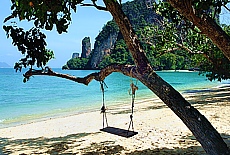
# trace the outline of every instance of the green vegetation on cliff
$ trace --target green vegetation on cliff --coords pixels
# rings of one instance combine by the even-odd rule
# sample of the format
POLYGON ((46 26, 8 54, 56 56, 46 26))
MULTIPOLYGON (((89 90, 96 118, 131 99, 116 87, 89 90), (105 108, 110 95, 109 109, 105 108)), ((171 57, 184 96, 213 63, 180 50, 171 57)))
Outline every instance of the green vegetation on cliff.
MULTIPOLYGON (((197 68, 206 72, 199 72, 204 73, 208 76, 210 80, 215 79, 227 79, 230 77, 229 73, 230 67, 229 61, 211 41, 210 39, 203 35, 195 32, 193 29, 187 29, 185 21, 179 22, 172 22, 176 18, 168 15, 167 19, 160 16, 164 14, 159 9, 160 7, 164 8, 168 6, 158 6, 157 11, 160 15, 157 15, 153 9, 157 9, 154 5, 146 5, 145 1, 139 0, 134 0, 134 1, 125 3, 122 8, 130 20, 132 25, 138 36, 149 60, 152 67, 156 70, 160 70, 165 69, 170 70, 175 70, 197 68)), ((95 47, 103 46, 103 43, 108 39, 110 35, 117 35, 116 41, 110 50, 109 54, 103 54, 92 49, 90 61, 78 58, 77 60, 68 60, 67 66, 71 69, 82 69, 91 68, 90 64, 95 63, 99 70, 112 63, 129 64, 134 64, 126 45, 116 23, 112 20, 107 23, 97 37, 94 46, 95 47), (92 59, 92 53, 104 58, 99 62, 92 59)), ((229 26, 223 25, 223 29, 229 34, 229 26)))
POLYGON ((106 25, 103 26, 102 30, 95 39, 95 45, 93 46, 100 46, 102 42, 108 38, 110 34, 118 33, 119 29, 117 25, 114 20, 112 20, 108 22, 107 21, 106 25))
MULTIPOLYGON (((147 8, 145 1, 136 0, 136 1, 131 2, 127 2, 127 3, 123 5, 123 9, 129 18, 137 34, 141 40, 142 46, 143 46, 150 61, 152 66, 153 67, 157 70, 166 69, 188 69, 190 66, 191 62, 185 61, 185 60, 189 59, 189 55, 185 55, 182 51, 178 50, 170 53, 159 53, 158 49, 156 49, 151 45, 149 43, 147 39, 145 39, 149 37, 146 30, 152 27, 156 27, 158 28, 162 23, 163 18, 155 13, 151 8, 147 8)), ((133 64, 133 62, 125 43, 121 35, 118 35, 118 37, 113 49, 111 50, 111 54, 104 57, 103 61, 98 65, 100 69, 101 68, 105 67, 105 66, 115 62, 118 63, 133 64)), ((154 36, 149 36, 152 37, 154 36)))
POLYGON ((121 38, 121 34, 119 34, 118 38, 115 44, 113 49, 111 50, 111 54, 104 57, 104 58, 101 63, 100 63, 98 67, 101 68, 103 68, 110 64, 114 63, 125 64, 134 64, 134 63, 131 56, 125 43, 123 39, 119 38, 120 36, 121 38))
MULTIPOLYGON (((134 1, 125 3, 122 8, 131 21, 133 27, 137 33, 146 52, 147 56, 150 61, 152 66, 155 70, 168 69, 187 69, 193 67, 192 62, 187 60, 191 59, 191 55, 187 54, 181 50, 175 50, 174 52, 166 53, 168 52, 163 53, 162 50, 156 49, 151 43, 150 45, 146 38, 152 37, 154 36, 147 36, 149 35, 147 30, 153 27, 159 28, 163 19, 161 16, 157 15, 151 7, 147 8, 145 1, 136 0, 134 1)), ((100 69, 112 63, 133 64, 133 61, 130 55, 127 47, 124 41, 122 36, 119 34, 116 42, 113 49, 111 49, 111 54, 105 56, 103 60, 99 63, 98 68, 100 69)), ((110 26, 105 26, 99 35, 100 37, 96 37, 96 42, 100 43, 105 39, 107 38, 108 34, 106 31, 117 30, 117 24, 111 21, 106 24, 110 26), (112 22, 113 24, 109 23, 112 22)), ((163 48, 164 43, 156 42, 152 44, 159 44, 163 48)))
MULTIPOLYGON (((211 80, 230 79, 230 63, 228 59, 222 53, 217 46, 215 46, 209 38, 202 34, 200 34, 198 29, 188 29, 186 23, 182 20, 179 22, 172 22, 173 15, 168 17, 169 19, 162 18, 154 14, 152 9, 147 9, 143 2, 137 1, 125 3, 127 5, 123 5, 123 9, 131 20, 133 26, 137 34, 141 41, 143 47, 150 62, 152 67, 156 70, 167 69, 175 70, 184 69, 191 69, 195 68, 200 70, 200 74, 205 74, 211 80)), ((99 65, 101 68, 109 64, 114 62, 119 63, 131 64, 133 63, 131 59, 129 59, 129 53, 127 48, 124 42, 122 37, 118 37, 117 41, 114 48, 109 56, 106 56, 103 60, 99 65)), ((222 28, 230 35, 230 26, 222 25, 222 28)), ((167 6, 160 6, 158 9, 162 7, 164 8, 167 6)), ((162 13, 157 10, 156 11, 162 15, 162 13)))
POLYGON ((87 69, 85 68, 87 64, 89 59, 87 58, 73 58, 68 61, 66 66, 64 67, 63 65, 63 69, 74 69, 72 70, 79 69, 87 69))

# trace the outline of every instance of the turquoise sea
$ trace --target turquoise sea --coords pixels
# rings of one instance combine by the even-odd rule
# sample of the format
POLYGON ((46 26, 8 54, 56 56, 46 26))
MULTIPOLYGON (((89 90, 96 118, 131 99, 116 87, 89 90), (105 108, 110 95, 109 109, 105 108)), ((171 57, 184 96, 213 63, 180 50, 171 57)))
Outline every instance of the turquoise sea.
MULTIPOLYGON (((99 82, 93 81, 87 86, 64 79, 55 77, 43 76, 36 76, 30 79, 27 83, 23 83, 23 72, 15 72, 15 70, 10 68, 0 68, 0 128, 3 128, 20 124, 27 123, 37 120, 69 115, 96 110, 100 111, 102 99, 102 94, 99 82)), ((182 93, 189 90, 207 89, 218 86, 222 84, 230 83, 229 81, 217 82, 211 82, 207 80, 205 76, 199 76, 197 72, 192 72, 182 71, 178 72, 170 71, 159 71, 158 74, 180 92, 182 93)), ((127 104, 131 101, 128 91, 132 79, 120 73, 113 73, 104 80, 108 87, 105 92, 105 101, 108 106, 112 105, 127 104)), ((137 92, 136 99, 139 100, 148 99, 156 96, 142 84, 139 81, 137 84, 139 88, 137 92)), ((97 71, 83 70, 70 70, 52 69, 55 71, 77 76, 82 77, 97 71)))

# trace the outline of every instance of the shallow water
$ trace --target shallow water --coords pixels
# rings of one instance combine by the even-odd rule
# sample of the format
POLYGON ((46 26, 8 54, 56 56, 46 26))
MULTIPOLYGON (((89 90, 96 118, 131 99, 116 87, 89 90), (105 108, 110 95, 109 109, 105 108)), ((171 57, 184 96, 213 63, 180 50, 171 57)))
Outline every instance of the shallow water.
MULTIPOLYGON (((54 117, 73 114, 97 109, 100 110, 102 99, 102 95, 99 82, 93 81, 87 86, 64 79, 55 77, 41 76, 37 76, 30 79, 27 83, 23 83, 23 73, 17 73, 12 69, 0 68, 0 112, 0 128, 6 127, 19 124, 26 123, 39 119, 54 117)), ((157 72, 160 76, 180 92, 184 92, 188 90, 205 89, 217 86, 223 83, 229 83, 229 81, 225 81, 221 83, 208 81, 204 76, 199 76, 197 72, 184 72, 160 71, 162 72, 157 72)), ((119 73, 113 73, 105 79, 105 81, 108 87, 105 92, 105 100, 107 105, 114 105, 130 103, 131 99, 128 93, 130 83, 132 79, 119 73)), ((150 90, 145 87, 142 83, 138 82, 137 84, 139 88, 135 99, 140 100, 156 97, 150 90)), ((69 70, 53 69, 55 71, 82 77, 96 71, 82 70, 69 70)))

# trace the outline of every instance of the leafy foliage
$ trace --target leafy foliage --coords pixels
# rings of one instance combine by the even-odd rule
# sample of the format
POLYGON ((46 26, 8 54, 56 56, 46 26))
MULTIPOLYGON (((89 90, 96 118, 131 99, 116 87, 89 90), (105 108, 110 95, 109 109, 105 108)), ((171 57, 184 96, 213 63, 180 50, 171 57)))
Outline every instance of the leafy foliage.
MULTIPOLYGON (((155 58, 160 57, 160 65, 164 67, 165 66, 171 66, 171 69, 176 68, 181 68, 182 66, 187 67, 199 67, 201 71, 200 74, 206 74, 209 80, 217 80, 221 81, 221 79, 230 79, 230 62, 217 47, 213 44, 211 40, 204 35, 200 33, 199 29, 195 27, 190 27, 183 18, 177 15, 176 22, 172 22, 175 20, 169 20, 165 17, 162 21, 161 26, 147 26, 143 29, 139 31, 142 42, 145 42, 151 45, 152 49, 156 52, 151 52, 155 58), (175 55, 177 52, 177 61, 173 58, 172 51, 175 55), (170 64, 166 62, 170 60, 175 62, 170 64), (163 55, 170 55, 171 58, 169 59, 163 55), (174 64, 183 65, 179 67, 174 65, 174 64), (184 64, 179 61, 185 60, 184 64), (178 50, 181 51, 178 56, 178 50), (161 64, 163 59, 165 63, 161 64), (162 60, 162 55, 164 57, 162 60)), ((223 28, 229 35, 229 27, 223 24, 223 28)), ((150 54, 148 57, 152 59, 150 54)), ((169 7, 167 2, 166 5, 169 7)))
POLYGON ((23 0, 11 0, 12 4, 11 8, 12 14, 3 21, 6 22, 13 18, 18 18, 21 22, 21 20, 34 21, 34 27, 27 31, 21 28, 17 28, 15 25, 15 22, 10 22, 14 24, 9 26, 5 26, 2 28, 6 31, 8 39, 10 36, 13 40, 12 44, 18 47, 18 49, 25 57, 20 60, 16 64, 15 62, 15 67, 16 71, 20 70, 24 67, 30 66, 31 67, 36 64, 36 67, 41 67, 45 66, 50 59, 54 58, 53 51, 45 49, 47 44, 45 40, 46 36, 39 30, 41 29, 52 30, 55 24, 58 32, 59 33, 67 32, 68 26, 70 25, 71 17, 71 8, 75 13, 77 4, 79 4, 84 0, 23 0))
POLYGON ((51 30, 53 29, 53 25, 56 25, 57 30, 59 33, 66 32, 71 20, 71 8, 75 13, 76 11, 76 5, 83 1, 84 0, 31 0, 11 0, 12 2, 11 11, 12 9, 12 15, 6 18, 5 22, 6 21, 12 18, 18 17, 20 19, 18 20, 23 20, 34 21, 34 25, 38 28, 46 29, 47 30, 51 30))
MULTIPOLYGON (((199 66, 202 71, 199 73, 204 74, 211 80, 217 80, 221 81, 221 79, 230 79, 230 62, 216 46, 212 43, 210 39, 200 33, 199 29, 196 28, 193 24, 182 17, 179 12, 174 9, 167 2, 163 2, 158 4, 155 3, 155 7, 161 15, 163 15, 168 18, 171 23, 167 25, 172 31, 174 27, 174 33, 178 32, 182 30, 181 41, 182 45, 193 52, 193 56, 190 60, 193 65, 199 66), (171 10, 172 11, 166 12, 161 9, 164 8, 171 10), (177 27, 176 32, 175 31, 177 27)), ((197 16, 208 16, 219 23, 219 15, 221 11, 221 7, 226 7, 228 1, 224 0, 216 0, 218 1, 208 0, 204 1, 198 0, 193 0, 192 5, 197 16)), ((222 28, 229 34, 229 27, 223 24, 222 28)))
MULTIPOLYGON (((176 43, 177 39, 172 40, 174 33, 171 29, 167 27, 168 29, 164 31, 160 31, 162 28, 162 23, 163 18, 155 13, 150 8, 146 10, 146 2, 137 0, 132 2, 129 2, 123 5, 123 9, 126 14, 129 18, 137 33, 141 39, 144 49, 151 64, 156 70, 167 69, 184 69, 187 67, 189 67, 188 62, 182 61, 189 59, 183 55, 178 55, 178 53, 164 54, 166 49, 172 48, 173 42, 176 43), (155 39, 148 40, 145 38, 149 38, 145 32, 151 32, 144 29, 149 29, 153 27, 160 30, 158 31, 163 34, 156 37, 151 37, 155 39), (163 42, 170 40, 172 44, 167 44, 163 42), (153 48, 152 44, 153 44, 158 48, 153 48), (168 57, 172 56, 175 58, 171 59, 168 57), (151 45, 148 44, 151 43, 151 45), (159 40, 161 41, 156 41, 159 40)), ((111 54, 105 57, 99 65, 99 69, 111 63, 117 62, 118 63, 123 63, 134 64, 130 56, 127 48, 124 42, 123 37, 119 36, 118 37, 111 54)))
MULTIPOLYGON (((211 80, 216 80, 229 79, 230 69, 230 65, 229 61, 217 47, 212 43, 210 39, 200 33, 199 29, 193 26, 191 22, 183 18, 170 4, 166 2, 153 5, 153 9, 156 9, 157 12, 165 18, 158 18, 156 25, 149 24, 147 19, 144 15, 147 11, 145 11, 149 9, 144 9, 145 7, 141 6, 141 2, 138 4, 129 2, 127 6, 123 7, 126 13, 129 17, 137 33, 141 40, 143 46, 145 50, 147 56, 152 66, 155 70, 168 69, 182 69, 197 68, 201 69, 200 74, 204 74, 211 80), (144 16, 139 17, 140 13, 144 16)), ((198 9, 197 13, 201 12, 205 13, 209 15, 217 21, 218 21, 218 15, 219 11, 214 11, 221 6, 227 5, 225 1, 220 2, 216 1, 212 1, 212 5, 207 1, 193 1, 193 5, 208 5, 198 9), (204 9, 201 11, 199 10, 204 9)), ((126 59, 122 59, 120 50, 116 48, 116 43, 115 46, 110 56, 106 56, 99 66, 103 67, 111 63, 117 62, 120 63, 127 63, 126 59)), ((230 30, 226 25, 222 27, 226 32, 230 30)), ((124 49, 127 48, 125 44, 121 45, 120 43, 120 49, 124 49)), ((150 17, 150 14, 146 14, 146 16, 150 17)), ((120 42, 119 37, 117 42, 120 42)), ((123 50, 123 54, 125 53, 123 50)))
MULTIPOLYGON (((161 3, 157 5, 154 5, 154 9, 156 9, 159 14, 164 15, 164 18, 158 18, 158 25, 147 24, 147 20, 142 23, 141 24, 140 20, 134 19, 132 13, 137 14, 142 14, 140 13, 134 13, 136 6, 134 2, 134 7, 130 6, 129 7, 134 9, 127 13, 131 18, 132 22, 138 21, 138 24, 134 24, 135 29, 140 39, 145 50, 147 56, 152 66, 155 70, 168 69, 182 69, 197 68, 201 69, 200 74, 205 74, 209 80, 215 80, 230 79, 230 62, 216 46, 212 43, 210 39, 200 33, 199 29, 193 26, 191 22, 187 21, 171 6, 167 3, 161 3)), ((126 50, 122 51, 121 49, 127 48, 125 44, 116 44, 110 56, 106 56, 104 60, 101 62, 100 67, 104 67, 110 63, 118 62, 119 63, 127 63, 126 58, 121 56, 121 51, 124 55, 126 50)), ((219 6, 214 1, 215 5, 211 5, 209 8, 205 8, 207 13, 218 21, 218 12, 213 12, 212 9, 216 10, 219 6)), ((223 25, 223 29, 229 34, 229 26, 223 25)), ((200 1, 196 3, 200 5, 202 3, 206 5, 206 2, 200 1)), ((145 10, 139 7, 140 11, 145 10)), ((227 4, 224 1, 222 4, 223 5, 227 4)), ((119 37, 117 42, 120 42, 119 37)), ((128 4, 132 4, 131 2, 128 4)))
MULTIPOLYGON (((204 0, 206 1, 200 0, 192 0, 191 3, 193 8, 196 15, 201 17, 202 16, 208 16, 217 21, 218 22, 219 22, 219 18, 218 20, 219 15, 221 12, 221 7, 223 7, 227 8, 227 3, 230 1, 226 0, 204 0)), ((180 23, 181 21, 182 20, 186 22, 188 27, 192 25, 192 23, 181 16, 182 15, 167 2, 165 1, 155 1, 153 8, 159 14, 163 17, 164 17, 170 20, 174 23, 180 23)))
POLYGON ((37 67, 40 67, 45 66, 48 61, 54 57, 53 51, 45 49, 46 44, 45 40, 46 36, 36 28, 32 28, 28 31, 25 32, 22 28, 18 28, 15 26, 5 26, 3 27, 7 34, 7 37, 11 37, 13 39, 12 43, 13 45, 18 47, 18 49, 25 57, 20 60, 16 63, 14 68, 17 70, 21 70, 23 66, 24 67, 31 66, 31 68, 36 64, 37 67))
MULTIPOLYGON (((104 26, 102 30, 96 38, 96 41, 94 47, 101 46, 103 46, 102 43, 109 38, 110 35, 118 36, 116 43, 114 44, 110 55, 106 55, 102 61, 98 66, 99 68, 103 68, 103 67, 108 65, 108 64, 116 62, 117 63, 124 63, 133 64, 133 61, 129 53, 125 43, 120 33, 119 35, 119 30, 117 25, 113 20, 111 21, 110 21, 104 26)), ((137 29, 144 26, 149 24, 156 23, 162 18, 150 9, 146 9, 146 5, 145 1, 139 0, 134 0, 136 1, 129 2, 122 4, 122 8, 128 17, 134 28, 137 29)))

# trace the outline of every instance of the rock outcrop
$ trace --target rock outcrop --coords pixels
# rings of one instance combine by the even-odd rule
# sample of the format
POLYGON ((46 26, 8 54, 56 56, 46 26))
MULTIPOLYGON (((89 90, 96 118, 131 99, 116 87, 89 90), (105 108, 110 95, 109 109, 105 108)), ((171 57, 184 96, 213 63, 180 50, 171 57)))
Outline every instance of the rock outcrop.
POLYGON ((82 41, 82 52, 81 57, 84 58, 88 58, 91 52, 91 48, 90 37, 85 37, 82 41))
MULTIPOLYGON (((122 37, 117 38, 119 33, 120 35, 119 29, 115 21, 111 20, 112 21, 107 22, 105 26, 102 29, 102 30, 95 39, 94 48, 91 52, 91 46, 90 39, 89 37, 85 37, 82 41, 82 51, 81 58, 89 58, 89 60, 84 68, 87 69, 97 69, 100 63, 106 55, 109 55, 113 49, 115 44, 117 40, 122 39, 122 37)), ((156 26, 160 20, 161 22, 161 17, 154 12, 153 9, 153 4, 154 0, 135 0, 131 2, 127 2, 122 5, 124 11, 130 20, 130 21, 132 25, 135 30, 139 30, 144 27, 150 24, 155 24, 156 26)))
POLYGON ((90 63, 91 68, 95 69, 96 68, 97 68, 99 63, 101 62, 104 57, 105 56, 110 54, 112 48, 113 48, 116 41, 117 40, 118 32, 113 32, 115 33, 110 33, 106 38, 99 43, 100 42, 95 42, 93 53, 91 58, 90 63))
MULTIPOLYGON (((97 37, 94 46, 89 63, 89 68, 90 68, 94 69, 98 67, 98 65, 106 55, 110 54, 110 53, 113 48, 118 36, 119 30, 119 29, 114 21, 109 21, 103 28, 102 30, 97 37)), ((130 20, 132 25, 133 25, 134 29, 138 29, 139 27, 143 27, 149 24, 158 24, 158 23, 161 19, 161 17, 155 13, 152 9, 153 0, 144 0, 146 1, 140 0, 134 0, 134 1, 123 4, 123 9, 126 14, 130 20)))
POLYGON ((103 27, 101 32, 98 35, 95 40, 94 47, 94 48, 92 51, 91 57, 89 61, 89 68, 95 69, 97 68, 99 63, 101 62, 105 55, 106 55, 110 54, 111 50, 114 46, 115 42, 116 42, 119 30, 117 25, 113 20, 108 22, 107 23, 104 27, 103 27))

